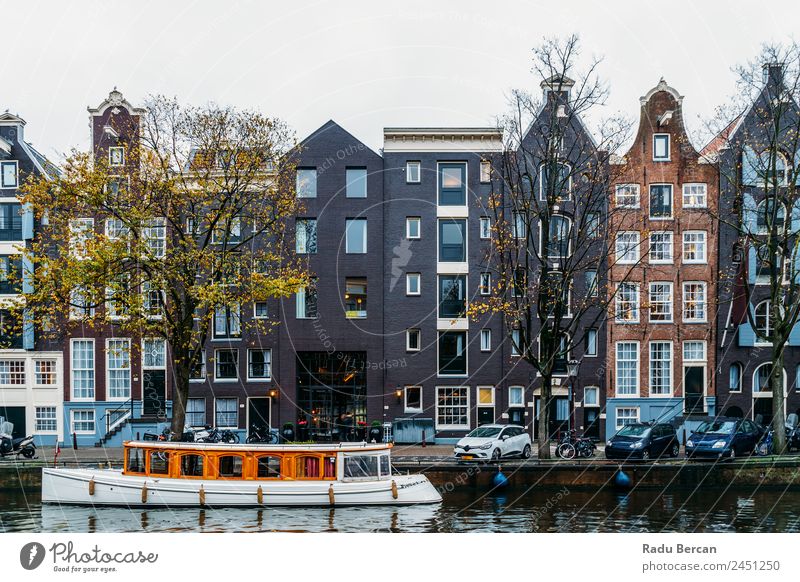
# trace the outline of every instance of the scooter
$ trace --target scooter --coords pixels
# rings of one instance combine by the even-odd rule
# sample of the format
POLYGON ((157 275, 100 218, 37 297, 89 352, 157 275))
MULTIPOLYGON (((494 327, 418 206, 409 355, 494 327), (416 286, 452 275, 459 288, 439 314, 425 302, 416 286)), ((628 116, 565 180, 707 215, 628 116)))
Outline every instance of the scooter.
POLYGON ((11 436, 13 432, 13 423, 5 421, 0 423, 0 456, 4 457, 11 454, 20 455, 28 459, 34 458, 36 451, 36 447, 33 441, 34 437, 31 435, 23 437, 15 438, 11 436))

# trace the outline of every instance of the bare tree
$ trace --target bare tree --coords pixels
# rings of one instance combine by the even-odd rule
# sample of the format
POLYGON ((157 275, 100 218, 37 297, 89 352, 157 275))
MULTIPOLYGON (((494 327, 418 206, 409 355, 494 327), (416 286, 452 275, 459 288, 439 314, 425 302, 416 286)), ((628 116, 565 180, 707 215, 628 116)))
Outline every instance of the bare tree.
POLYGON ((609 218, 608 189, 612 168, 610 156, 629 135, 630 122, 616 116, 601 122, 597 138, 591 135, 582 121, 604 105, 608 91, 596 74, 600 60, 592 60, 585 72, 572 79, 579 55, 579 37, 548 40, 534 50, 533 71, 544 91, 541 100, 524 91, 513 91, 510 112, 499 120, 505 139, 504 150, 493 166, 495 189, 488 203, 494 215, 493 247, 486 258, 486 267, 494 275, 492 295, 474 305, 473 312, 501 313, 515 353, 539 374, 538 458, 550 458, 548 425, 554 375, 565 373, 571 353, 582 353, 586 330, 603 326, 610 297, 607 291, 607 272, 613 259, 607 235, 609 218))
POLYGON ((26 185, 22 203, 30 205, 41 224, 37 238, 24 253, 33 265, 32 285, 24 294, 27 316, 52 335, 73 332, 77 327, 118 330, 137 338, 162 338, 169 347, 173 386, 172 430, 179 434, 183 431, 191 373, 201 365, 201 355, 212 324, 240 333, 243 326, 265 324, 242 317, 242 304, 290 295, 306 282, 306 275, 289 252, 287 220, 296 215, 295 174, 290 153, 295 139, 283 122, 258 113, 217 106, 183 107, 174 99, 151 97, 140 129, 118 128, 121 135, 129 135, 127 165, 123 176, 93 152, 76 152, 67 160, 64 174, 56 181, 32 180, 26 185))

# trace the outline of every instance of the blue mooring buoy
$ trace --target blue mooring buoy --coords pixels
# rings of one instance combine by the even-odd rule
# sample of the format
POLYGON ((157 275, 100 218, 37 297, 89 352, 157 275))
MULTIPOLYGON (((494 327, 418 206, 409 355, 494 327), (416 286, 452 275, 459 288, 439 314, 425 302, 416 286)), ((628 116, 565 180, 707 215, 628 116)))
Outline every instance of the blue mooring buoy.
POLYGON ((494 487, 499 488, 505 487, 508 483, 508 479, 502 472, 498 467, 498 472, 494 475, 493 479, 493 483, 494 487))
POLYGON ((616 486, 622 488, 629 488, 632 484, 632 480, 630 476, 622 470, 618 470, 615 476, 614 481, 616 486))

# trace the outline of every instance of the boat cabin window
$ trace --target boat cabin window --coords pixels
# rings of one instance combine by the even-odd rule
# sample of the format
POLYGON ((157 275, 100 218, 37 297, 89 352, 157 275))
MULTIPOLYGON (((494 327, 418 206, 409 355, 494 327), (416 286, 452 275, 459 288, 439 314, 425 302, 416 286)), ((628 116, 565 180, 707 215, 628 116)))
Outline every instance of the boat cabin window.
POLYGON ((257 478, 281 478, 281 458, 274 456, 262 456, 257 458, 257 478))
POLYGON ((344 477, 356 479, 363 478, 374 478, 378 477, 378 455, 358 455, 356 456, 346 456, 344 462, 344 477))
POLYGON ((218 457, 218 476, 224 478, 242 478, 242 469, 243 465, 242 461, 242 457, 234 455, 227 455, 218 457))
POLYGON ((295 475, 297 479, 312 479, 320 477, 320 460, 318 457, 306 456, 300 456, 296 458, 295 475))
POLYGON ((381 455, 379 458, 380 469, 380 473, 381 477, 387 477, 391 475, 391 472, 389 459, 389 455, 381 455))
POLYGON ((203 477, 204 456, 197 454, 187 454, 180 457, 180 472, 181 476, 194 477, 203 477))
POLYGON ((144 451, 141 449, 132 447, 127 449, 126 454, 126 472, 131 473, 145 473, 146 469, 145 470, 144 451))
POLYGON ((329 479, 336 479, 336 459, 335 455, 330 457, 324 457, 324 478, 329 479))
POLYGON ((149 475, 167 475, 169 472, 169 467, 170 453, 161 451, 150 451, 150 464, 149 475))

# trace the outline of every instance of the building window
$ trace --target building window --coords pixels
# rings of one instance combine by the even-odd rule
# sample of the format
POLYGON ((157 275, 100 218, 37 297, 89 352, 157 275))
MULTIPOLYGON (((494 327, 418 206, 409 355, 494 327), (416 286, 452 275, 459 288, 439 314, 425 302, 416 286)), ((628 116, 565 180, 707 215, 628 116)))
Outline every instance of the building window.
POLYGON ((587 386, 584 390, 584 406, 599 406, 599 387, 593 386, 587 386))
POLYGON ((125 147, 109 147, 109 166, 115 167, 124 166, 125 162, 125 147))
POLYGON ((616 385, 615 389, 617 395, 638 395, 639 391, 639 385, 638 342, 617 342, 616 347, 616 385))
POLYGON ((545 245, 546 247, 545 252, 547 258, 567 258, 570 254, 570 240, 571 222, 568 218, 558 215, 552 215, 549 220, 548 235, 545 245))
POLYGON ((653 161, 670 161, 670 134, 653 134, 653 161))
POLYGON ((469 387, 437 387, 436 410, 436 429, 454 429, 456 430, 469 428, 469 387))
POLYGON ((107 339, 106 344, 107 370, 107 381, 108 395, 109 399, 118 400, 127 400, 131 395, 131 367, 130 352, 131 344, 129 339, 107 339))
POLYGON ((0 163, 0 188, 18 188, 18 161, 4 161, 0 163))
POLYGON ((346 198, 367 198, 367 168, 346 168, 346 198))
POLYGON ((316 218, 304 218, 296 220, 296 228, 295 232, 296 242, 296 252, 299 254, 312 254, 317 253, 317 222, 316 218))
POLYGON ((703 264, 707 262, 706 245, 706 231, 687 231, 683 233, 683 263, 696 263, 703 264))
POLYGON ((513 212, 512 215, 513 220, 512 225, 512 234, 513 238, 518 239, 526 239, 527 237, 526 213, 522 212, 513 212))
POLYGON ((73 399, 89 400, 94 398, 95 394, 94 359, 94 340, 85 340, 73 339, 71 343, 71 348, 72 395, 73 399))
POLYGON ((756 232, 759 234, 768 234, 773 226, 779 231, 783 228, 785 222, 786 210, 784 204, 779 201, 775 208, 775 202, 773 198, 767 198, 760 202, 756 210, 756 232))
POLYGON ((310 283, 305 287, 299 289, 296 293, 296 318, 301 319, 311 319, 317 317, 317 298, 316 279, 312 277, 310 283))
POLYGON ((420 351, 420 335, 421 333, 419 329, 413 328, 406 330, 406 351, 420 351))
POLYGON ((616 409, 616 429, 618 430, 629 424, 634 424, 639 422, 639 407, 626 407, 616 409))
POLYGON ((660 232, 651 232, 649 236, 649 262, 652 264, 671 264, 673 261, 673 233, 670 231, 662 231, 660 232))
POLYGON ((0 241, 22 241, 22 228, 21 205, 17 203, 0 203, 0 241))
POLYGON ((268 303, 265 301, 255 301, 254 304, 254 315, 253 315, 255 319, 268 319, 268 303))
POLYGON ((487 296, 491 294, 491 290, 492 280, 491 273, 480 273, 480 282, 479 293, 483 296, 487 296))
POLYGON ((21 292, 22 286, 22 263, 20 255, 0 255, 0 294, 17 294, 21 292))
POLYGON ((524 336, 520 328, 516 328, 511 330, 511 356, 519 356, 524 349, 523 340, 524 336))
POLYGON ((753 376, 753 392, 772 392, 771 378, 770 378, 772 371, 772 363, 764 363, 757 368, 753 376))
POLYGON ((491 339, 492 335, 491 333, 491 329, 481 329, 480 334, 480 351, 486 352, 491 351, 491 339))
POLYGON ((567 200, 570 198, 571 185, 571 168, 568 164, 559 162, 550 162, 552 163, 540 165, 540 200, 545 201, 549 199, 554 201, 567 200), (553 167, 556 171, 556 175, 551 177, 550 172, 553 167))
POLYGON ((367 218, 354 218, 346 220, 346 253, 351 254, 365 254, 367 251, 367 218))
POLYGON ((616 206, 622 208, 639 208, 640 204, 640 189, 638 184, 621 184, 616 186, 615 195, 616 206))
POLYGON ((36 386, 52 386, 57 384, 57 362, 54 360, 36 360, 34 363, 34 371, 35 373, 34 382, 36 386))
POLYGON ((439 262, 466 262, 466 220, 439 220, 439 262))
POLYGON ((219 428, 238 428, 238 398, 215 398, 215 426, 219 428))
POLYGON ((706 294, 706 283, 702 282, 688 282, 683 284, 683 321, 691 323, 706 322, 706 305, 707 301, 706 294))
POLYGON ((477 394, 478 400, 477 404, 480 406, 495 406, 495 390, 493 386, 479 386, 477 389, 477 394))
POLYGON ((597 356, 598 352, 598 342, 597 344, 598 333, 597 329, 587 329, 585 338, 584 355, 586 356, 593 357, 597 356))
POLYGON ((166 342, 164 339, 152 338, 142 340, 143 367, 149 369, 166 369, 166 342))
POLYGON ((406 217, 406 238, 410 240, 417 240, 421 238, 420 217, 406 217))
POLYGON ((742 388, 742 365, 736 361, 735 363, 731 364, 729 368, 729 392, 741 392, 742 388))
POLYGON ((654 395, 668 395, 672 393, 672 346, 671 342, 650 342, 650 393, 654 395))
POLYGON ((466 317, 466 275, 439 275, 439 304, 438 317, 445 319, 462 318, 466 317))
POLYGON ((699 340, 683 341, 683 358, 684 362, 706 362, 706 342, 699 340))
POLYGON ((24 386, 26 381, 25 378, 25 360, 0 360, 0 385, 7 386, 24 386))
POLYGON ((439 333, 438 344, 438 375, 467 375, 467 334, 463 331, 444 331, 439 333))
POLYGON ((75 409, 71 411, 71 432, 79 434, 95 434, 95 411, 92 409, 75 409))
POLYGON ((672 208, 673 192, 672 185, 667 184, 650 185, 650 204, 649 215, 651 219, 663 219, 672 217, 672 208))
POLYGON ((195 381, 205 381, 207 373, 206 366, 206 356, 205 349, 199 352, 199 357, 197 361, 193 363, 190 373, 190 380, 195 381))
POLYGON ((345 314, 347 319, 358 319, 367 317, 367 278, 345 278, 345 314))
POLYGON ((649 318, 650 322, 672 322, 673 318, 673 309, 672 286, 672 282, 651 282, 649 285, 649 292, 650 314, 649 318))
POLYGON ((598 297, 598 292, 597 271, 593 270, 587 270, 584 275, 585 277, 586 291, 588 297, 598 297))
POLYGON ((298 198, 317 198, 317 172, 316 168, 298 168, 296 178, 296 192, 298 198))
POLYGON ((479 225, 479 233, 480 239, 485 240, 491 239, 491 221, 489 217, 481 217, 479 225))
POLYGON ((771 300, 765 300, 756 305, 753 312, 754 317, 755 329, 757 333, 756 340, 756 344, 761 345, 771 345, 772 341, 773 324, 771 310, 771 300))
POLYGON ((639 232, 631 231, 624 231, 618 233, 615 240, 615 250, 616 260, 618 264, 635 264, 639 259, 639 251, 640 237, 639 232))
MULTIPOLYGON (((161 289, 153 288, 149 281, 143 281, 141 286, 142 302, 142 309, 143 315, 149 319, 158 319, 163 316, 164 302, 164 293, 161 289)), ((112 311, 116 316, 116 308, 112 311)))
POLYGON ((35 432, 40 433, 57 431, 57 422, 56 407, 52 406, 35 407, 35 432))
POLYGON ((241 328, 240 305, 237 303, 227 306, 219 306, 215 308, 214 315, 214 338, 229 338, 241 336, 241 328))
POLYGON ((410 296, 417 296, 421 294, 421 273, 407 273, 406 278, 406 294, 410 296))
POLYGON ((267 349, 248 349, 248 379, 267 380, 271 380, 271 350, 267 349))
POLYGON ((439 206, 466 206, 466 164, 449 164, 439 164, 439 193, 438 202, 439 206))
MULTIPOLYGON (((94 236, 94 219, 90 218, 69 219, 69 244, 70 254, 78 260, 82 260, 88 257, 87 243, 94 236)), ((3 207, 2 210, 6 211, 8 207, 3 207)), ((2 216, 0 221, 6 222, 2 216)), ((21 237, 21 222, 20 224, 20 239, 21 237)))
POLYGON ((509 406, 524 406, 524 388, 521 386, 509 386, 509 406))
POLYGON ((616 322, 621 323, 637 323, 639 320, 639 283, 620 283, 617 291, 615 317, 616 322))
POLYGON ((422 412, 422 386, 405 386, 404 391, 404 412, 409 413, 422 412))
POLYGON ((215 351, 215 380, 234 380, 238 378, 238 350, 232 350, 228 349, 222 350, 220 349, 215 351))
POLYGON ((707 185, 704 183, 689 183, 682 186, 683 198, 683 208, 707 208, 707 185))
POLYGON ((188 398, 187 403, 185 419, 185 424, 191 427, 201 427, 206 425, 206 417, 205 398, 188 398))
POLYGON ((406 183, 419 183, 421 179, 421 163, 418 161, 408 161, 406 164, 406 183))
POLYGON ((480 162, 480 183, 487 183, 491 182, 491 163, 485 159, 480 162))

